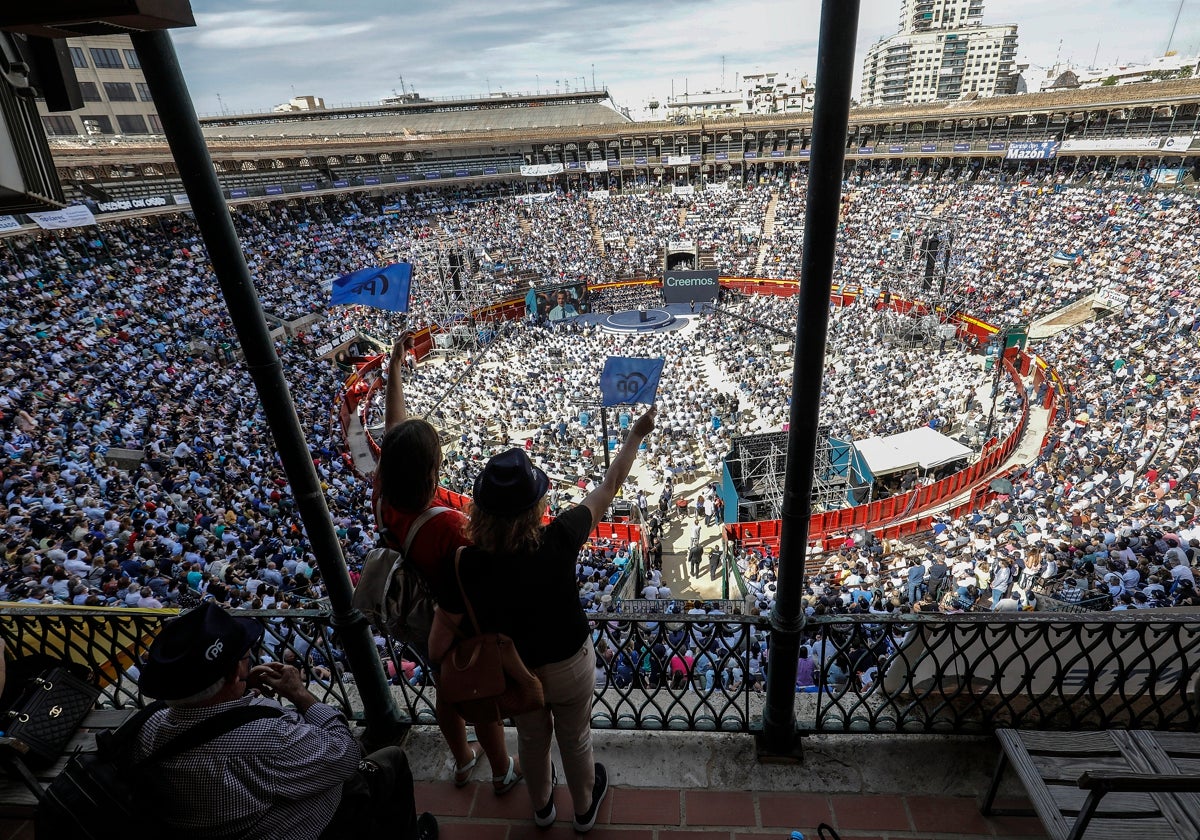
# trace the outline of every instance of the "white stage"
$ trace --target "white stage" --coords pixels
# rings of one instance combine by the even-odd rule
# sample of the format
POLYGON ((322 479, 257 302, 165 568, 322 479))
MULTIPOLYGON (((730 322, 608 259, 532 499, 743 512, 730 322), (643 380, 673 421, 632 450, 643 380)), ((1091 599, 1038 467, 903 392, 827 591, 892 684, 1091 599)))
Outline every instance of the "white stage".
POLYGON ((915 468, 929 470, 970 456, 973 452, 970 448, 926 426, 891 436, 869 438, 855 442, 853 446, 859 452, 867 466, 876 478, 915 468))

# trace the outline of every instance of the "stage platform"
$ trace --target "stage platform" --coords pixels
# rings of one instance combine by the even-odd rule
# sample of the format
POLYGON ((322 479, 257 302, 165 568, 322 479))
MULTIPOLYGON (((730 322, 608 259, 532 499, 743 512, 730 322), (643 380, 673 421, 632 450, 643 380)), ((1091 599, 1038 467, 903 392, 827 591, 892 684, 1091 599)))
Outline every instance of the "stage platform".
POLYGON ((689 304, 667 304, 643 310, 628 310, 611 314, 601 313, 592 313, 579 316, 575 321, 580 325, 596 327, 611 333, 627 333, 668 332, 681 329, 687 325, 689 318, 703 314, 709 310, 709 303, 697 304, 694 312, 689 304))

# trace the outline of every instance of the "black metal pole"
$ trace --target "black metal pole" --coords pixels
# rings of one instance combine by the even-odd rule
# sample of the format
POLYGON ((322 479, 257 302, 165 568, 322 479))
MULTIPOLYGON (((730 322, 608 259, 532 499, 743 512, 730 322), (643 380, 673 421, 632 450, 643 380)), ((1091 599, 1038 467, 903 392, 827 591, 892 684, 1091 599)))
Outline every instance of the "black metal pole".
POLYGON ((608 438, 609 434, 608 429, 606 409, 603 405, 600 409, 601 413, 605 470, 607 470, 610 465, 609 443, 608 438))
POLYGON ((787 462, 781 518, 781 537, 776 599, 771 614, 771 643, 761 745, 765 751, 780 754, 792 752, 795 746, 795 683, 800 637, 805 618, 801 605, 813 479, 818 441, 818 422, 841 195, 860 0, 823 0, 816 77, 816 95, 794 354, 787 462))
POLYGON ((246 366, 253 380, 285 472, 295 495, 297 508, 318 563, 333 611, 333 625, 337 630, 363 704, 369 739, 382 742, 394 736, 402 724, 365 617, 351 606, 352 587, 341 548, 283 372, 228 209, 217 178, 170 36, 165 30, 131 35, 195 218, 245 356, 246 366))

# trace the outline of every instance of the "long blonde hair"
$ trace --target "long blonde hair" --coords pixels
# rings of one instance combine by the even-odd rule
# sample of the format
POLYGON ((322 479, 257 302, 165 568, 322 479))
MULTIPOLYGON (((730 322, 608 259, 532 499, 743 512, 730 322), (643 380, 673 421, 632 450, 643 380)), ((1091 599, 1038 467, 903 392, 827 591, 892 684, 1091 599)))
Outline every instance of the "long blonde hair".
POLYGON ((545 496, 529 509, 514 516, 491 513, 473 504, 470 505, 467 536, 477 548, 492 554, 510 554, 535 551, 540 545, 542 536, 542 520, 549 500, 545 496))

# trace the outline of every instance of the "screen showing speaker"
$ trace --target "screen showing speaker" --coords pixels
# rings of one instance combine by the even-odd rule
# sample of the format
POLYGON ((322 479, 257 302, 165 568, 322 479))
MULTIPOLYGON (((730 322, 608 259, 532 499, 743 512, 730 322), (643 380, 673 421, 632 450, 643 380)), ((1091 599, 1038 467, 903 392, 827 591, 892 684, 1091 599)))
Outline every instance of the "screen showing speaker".
POLYGON ((716 300, 719 289, 719 276, 717 270, 702 270, 698 271, 669 271, 664 273, 663 288, 664 303, 689 303, 712 302, 716 300))
POLYGON ((552 322, 562 321, 589 312, 585 294, 586 288, 584 283, 562 284, 530 289, 526 295, 526 311, 529 315, 536 309, 538 316, 545 318, 552 322))

